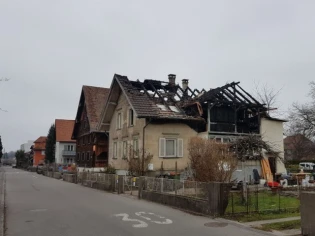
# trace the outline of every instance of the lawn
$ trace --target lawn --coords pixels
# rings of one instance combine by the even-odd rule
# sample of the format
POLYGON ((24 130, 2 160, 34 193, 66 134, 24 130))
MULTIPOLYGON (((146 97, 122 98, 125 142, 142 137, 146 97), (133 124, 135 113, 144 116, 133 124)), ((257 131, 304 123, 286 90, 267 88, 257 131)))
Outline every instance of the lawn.
POLYGON ((301 227, 301 220, 295 220, 293 221, 282 222, 267 224, 265 224, 260 227, 255 227, 255 228, 266 231, 279 230, 277 231, 285 230, 296 229, 300 229, 301 227))
POLYGON ((247 203, 242 201, 242 192, 231 192, 229 196, 229 201, 228 206, 225 213, 228 214, 235 214, 256 212, 279 211, 277 212, 284 211, 297 211, 300 205, 300 201, 297 197, 282 196, 278 193, 273 193, 267 190, 265 191, 261 191, 257 192, 253 191, 248 194, 248 199, 247 203))

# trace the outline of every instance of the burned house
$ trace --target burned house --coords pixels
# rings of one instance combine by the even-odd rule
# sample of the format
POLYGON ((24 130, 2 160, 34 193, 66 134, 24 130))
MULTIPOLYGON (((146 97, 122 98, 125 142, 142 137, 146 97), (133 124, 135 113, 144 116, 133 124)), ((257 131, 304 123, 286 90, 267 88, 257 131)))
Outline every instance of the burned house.
POLYGON ((134 81, 130 80, 125 76, 115 74, 111 86, 107 102, 104 107, 98 127, 98 131, 109 133, 109 163, 122 172, 128 169, 129 148, 130 146, 136 151, 149 153, 154 155, 149 169, 154 172, 161 171, 167 172, 174 171, 176 163, 178 170, 183 170, 189 162, 188 144, 190 137, 197 136, 213 139, 219 142, 228 142, 236 138, 251 134, 261 135, 262 131, 271 133, 264 126, 264 119, 270 119, 266 116, 262 116, 267 109, 235 82, 227 84, 221 87, 207 91, 189 88, 188 79, 183 79, 181 86, 176 83, 176 75, 170 74, 167 81, 162 81, 147 79, 142 82, 138 80, 134 81))

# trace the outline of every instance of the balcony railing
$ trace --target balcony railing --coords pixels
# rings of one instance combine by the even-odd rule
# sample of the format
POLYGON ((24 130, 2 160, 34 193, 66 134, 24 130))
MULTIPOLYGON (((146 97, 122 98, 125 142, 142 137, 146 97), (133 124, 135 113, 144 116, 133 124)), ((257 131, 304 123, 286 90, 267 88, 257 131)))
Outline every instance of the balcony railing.
POLYGON ((64 155, 62 156, 76 156, 76 151, 63 150, 62 154, 64 155))

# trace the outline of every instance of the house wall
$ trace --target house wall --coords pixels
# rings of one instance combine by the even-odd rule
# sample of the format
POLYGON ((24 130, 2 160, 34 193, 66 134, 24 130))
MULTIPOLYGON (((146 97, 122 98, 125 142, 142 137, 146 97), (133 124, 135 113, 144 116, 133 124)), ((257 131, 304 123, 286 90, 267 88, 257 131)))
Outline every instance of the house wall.
MULTIPOLYGON (((260 131, 262 138, 265 142, 269 142, 274 148, 275 150, 280 152, 280 158, 277 159, 276 168, 277 173, 286 173, 286 169, 283 161, 284 159, 284 152, 283 135, 284 131, 283 126, 283 122, 279 121, 271 120, 264 118, 261 119, 261 124, 260 131)), ((266 158, 269 156, 265 156, 266 158)))
POLYGON ((45 157, 46 156, 42 154, 42 151, 45 152, 45 150, 36 150, 34 151, 33 162, 33 166, 37 166, 39 164, 44 162, 45 157))
POLYGON ((72 150, 76 151, 76 143, 72 142, 56 142, 55 155, 55 162, 58 164, 66 164, 68 158, 71 163, 74 163, 76 159, 76 156, 67 156, 63 157, 63 150, 65 150, 65 146, 67 145, 71 145, 75 146, 73 147, 74 149, 72 150))
POLYGON ((189 141, 191 137, 197 136, 197 132, 192 129, 186 124, 174 123, 176 124, 149 124, 146 129, 145 136, 145 146, 148 151, 153 154, 153 158, 151 162, 153 165, 153 170, 158 172, 161 170, 162 164, 164 172, 175 171, 175 162, 177 162, 177 171, 183 171, 187 167, 190 162, 189 158, 188 145, 189 141), (175 158, 163 158, 159 157, 159 138, 168 138, 183 139, 183 156, 175 158))
POLYGON ((124 94, 122 93, 119 98, 117 104, 115 111, 113 115, 110 123, 109 136, 109 164, 114 166, 118 170, 118 174, 124 174, 128 168, 128 164, 127 159, 123 159, 122 154, 123 145, 123 141, 128 141, 128 147, 133 144, 133 140, 138 140, 138 146, 141 151, 142 147, 142 136, 143 128, 145 125, 146 120, 142 118, 143 119, 137 119, 134 112, 134 125, 132 126, 129 125, 129 110, 131 107, 128 102, 124 94), (117 119, 118 113, 121 113, 122 124, 121 129, 117 129, 117 119), (117 157, 114 157, 114 145, 115 141, 117 144, 118 153, 117 157))
MULTIPOLYGON (((145 129, 145 151, 153 155, 152 160, 150 164, 153 164, 153 172, 160 172, 163 161, 163 168, 165 172, 174 171, 175 169, 175 163, 177 160, 177 169, 180 171, 187 167, 189 161, 188 156, 189 156, 187 148, 189 139, 193 136, 197 136, 197 132, 192 129, 187 125, 178 123, 156 124, 149 123, 145 129), (159 138, 174 138, 183 140, 183 157, 173 158, 159 158, 159 138)), ((128 148, 133 145, 133 140, 138 140, 138 145, 140 153, 143 149, 143 129, 147 120, 134 117, 134 126, 129 126, 129 110, 132 109, 123 93, 121 94, 119 99, 113 116, 110 123, 109 138, 110 136, 109 145, 109 164, 113 165, 118 170, 117 174, 124 174, 128 169, 128 162, 127 158, 123 158, 123 142, 127 141, 128 148), (117 119, 118 113, 121 113, 122 121, 122 125, 121 129, 117 129, 117 119), (114 156, 114 145, 115 141, 117 144, 118 154, 116 159, 114 156)))
POLYGON ((242 181, 244 180, 249 183, 254 180, 254 176, 253 171, 254 169, 258 169, 257 170, 260 175, 262 172, 261 168, 261 164, 259 160, 248 160, 243 162, 239 161, 238 164, 237 169, 233 172, 231 180, 234 181, 234 180, 238 181, 242 181))
POLYGON ((34 141, 35 140, 28 140, 27 143, 22 144, 20 148, 20 149, 26 151, 24 152, 29 152, 32 145, 33 145, 34 141))

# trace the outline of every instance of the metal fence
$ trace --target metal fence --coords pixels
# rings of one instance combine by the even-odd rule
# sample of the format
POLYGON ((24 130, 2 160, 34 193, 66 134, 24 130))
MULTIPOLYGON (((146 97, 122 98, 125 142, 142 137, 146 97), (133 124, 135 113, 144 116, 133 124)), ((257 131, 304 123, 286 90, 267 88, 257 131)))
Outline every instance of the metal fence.
POLYGON ((246 191, 231 191, 229 194, 229 202, 225 214, 230 215, 234 215, 241 214, 239 215, 255 213, 271 212, 292 211, 292 212, 299 211, 300 203, 297 193, 293 193, 289 194, 287 192, 280 189, 270 190, 272 189, 262 187, 254 186, 248 186, 246 191))
POLYGON ((171 194, 202 199, 208 200, 207 189, 207 183, 194 181, 179 180, 175 179, 158 178, 150 177, 146 177, 145 180, 145 190, 149 191, 153 191, 155 192, 171 194))
POLYGON ((123 179, 123 190, 126 194, 135 195, 135 196, 138 195, 139 187, 139 177, 128 176, 124 176, 123 179))

